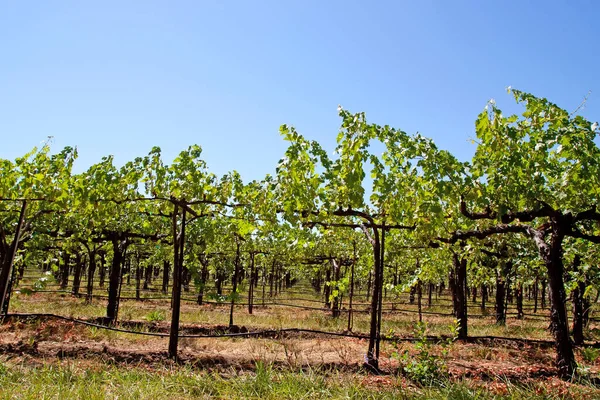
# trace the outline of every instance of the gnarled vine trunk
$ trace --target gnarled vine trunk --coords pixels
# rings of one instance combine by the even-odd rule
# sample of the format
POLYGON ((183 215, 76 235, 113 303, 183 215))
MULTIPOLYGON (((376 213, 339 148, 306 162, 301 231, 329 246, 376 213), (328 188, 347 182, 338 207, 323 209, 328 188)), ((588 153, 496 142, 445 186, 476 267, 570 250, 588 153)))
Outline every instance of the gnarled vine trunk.
POLYGON ((254 289, 255 287, 255 253, 250 253, 250 267, 249 276, 250 281, 248 287, 248 313, 253 314, 254 289))
POLYGON ((453 296, 455 300, 455 315, 459 323, 458 339, 463 340, 467 339, 468 335, 467 300, 466 286, 467 284, 467 261, 465 258, 461 258, 455 253, 453 253, 453 257, 454 281, 451 285, 454 291, 453 296))
POLYGON ((534 239, 539 251, 541 257, 546 267, 550 292, 551 320, 551 330, 554 337, 556 353, 556 366, 561 377, 566 378, 570 378, 575 373, 577 365, 576 364, 571 340, 569 336, 569 331, 566 308, 566 296, 563 277, 564 271, 562 252, 563 254, 562 244, 565 234, 565 229, 561 220, 562 216, 559 216, 551 218, 551 230, 549 244, 544 239, 542 233, 538 232, 534 239))
POLYGON ((372 244, 373 248, 374 264, 372 274, 373 279, 372 288, 373 293, 371 301, 371 312, 370 325, 369 342, 367 354, 367 363, 369 367, 375 370, 379 370, 378 357, 379 331, 379 307, 382 290, 381 280, 382 274, 382 258, 381 243, 379 239, 379 233, 376 227, 373 230, 373 239, 372 244))
POLYGON ((106 274, 106 262, 105 253, 103 252, 101 253, 100 262, 99 281, 99 285, 100 287, 104 287, 106 274))
POLYGON ((118 314, 120 285, 121 283, 121 271, 124 260, 125 249, 127 245, 125 241, 115 237, 111 239, 113 250, 113 258, 110 270, 109 279, 107 314, 107 320, 112 323, 116 320, 118 314))
POLYGON ((325 308, 330 308, 331 306, 331 302, 330 298, 331 292, 331 269, 327 267, 326 272, 325 280, 324 295, 324 304, 325 308))
POLYGON ((231 299, 229 319, 229 327, 232 327, 234 325, 233 316, 234 312, 234 308, 237 292, 237 288, 240 271, 240 262, 241 264, 240 255, 240 245, 241 244, 237 243, 236 251, 235 266, 232 282, 232 288, 231 299))
POLYGON ((501 270, 502 271, 498 271, 496 288, 496 323, 500 325, 505 325, 506 321, 506 312, 507 290, 507 282, 508 276, 513 267, 513 262, 510 260, 504 262, 504 264, 501 270))
POLYGON ((164 262, 163 260, 163 270, 162 289, 162 293, 166 294, 168 293, 169 277, 170 269, 170 265, 169 261, 165 260, 164 262))
POLYGON ((60 271, 60 288, 61 290, 65 290, 67 288, 68 284, 69 277, 70 261, 70 256, 66 251, 64 252, 63 253, 63 262, 62 267, 60 271))
MULTIPOLYGON (((143 287, 144 291, 149 289, 151 284, 152 284, 152 273, 153 267, 152 265, 148 265, 145 269, 144 274, 144 282, 143 287)), ((138 259, 138 265, 139 263, 139 257, 138 259)))
POLYGON ((341 270, 340 266, 336 260, 332 258, 331 263, 333 270, 334 279, 336 283, 335 285, 334 292, 337 292, 333 298, 332 309, 332 315, 335 319, 340 316, 340 301, 341 297, 340 296, 338 283, 340 279, 340 274, 341 270))
MULTIPOLYGON (((573 306, 573 322, 572 329, 574 344, 580 345, 584 343, 583 329, 584 327, 584 305, 585 281, 579 280, 572 292, 573 300, 572 298, 573 306)), ((575 255, 572 268, 575 273, 579 272, 579 267, 581 263, 581 259, 579 255, 575 255)))
POLYGON ((18 223, 15 234, 11 243, 8 247, 5 245, 1 247, 8 248, 8 251, 4 252, 0 260, 0 312, 4 314, 8 313, 10 299, 12 270, 15 257, 21 236, 21 233, 27 208, 27 202, 23 201, 18 223))
POLYGON ((523 308, 523 288, 521 283, 519 283, 516 290, 516 293, 517 319, 523 319, 524 315, 523 308))
POLYGON ((96 268, 96 254, 95 250, 90 252, 89 253, 88 278, 87 281, 87 302, 91 304, 93 297, 93 292, 94 276, 96 268))
POLYGON ((81 278, 81 274, 83 266, 83 259, 80 253, 77 253, 75 260, 74 271, 73 283, 72 288, 72 294, 78 297, 79 293, 81 278))
POLYGON ((480 308, 482 313, 485 313, 486 311, 486 303, 488 295, 488 289, 486 284, 482 284, 481 287, 481 299, 480 308))
POLYGON ((202 305, 203 303, 203 298, 207 282, 208 282, 209 275, 208 266, 208 260, 203 256, 201 256, 201 260, 202 268, 200 274, 199 290, 198 295, 197 301, 198 305, 202 305))

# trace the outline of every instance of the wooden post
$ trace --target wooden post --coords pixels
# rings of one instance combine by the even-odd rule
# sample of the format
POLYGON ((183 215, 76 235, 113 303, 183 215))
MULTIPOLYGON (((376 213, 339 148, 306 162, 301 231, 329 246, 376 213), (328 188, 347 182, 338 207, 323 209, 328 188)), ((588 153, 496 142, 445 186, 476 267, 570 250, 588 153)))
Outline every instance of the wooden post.
POLYGON ((178 239, 177 230, 178 207, 175 203, 173 214, 173 233, 174 255, 173 281, 172 298, 172 314, 170 330, 168 353, 168 357, 177 361, 178 339, 178 334, 180 315, 181 285, 181 275, 183 260, 183 255, 185 235, 185 231, 186 211, 183 207, 182 214, 181 233, 178 239))
POLYGON ((248 313, 251 314, 253 313, 253 304, 255 280, 254 272, 255 262, 255 253, 251 251, 250 256, 250 273, 249 277, 248 296, 248 313))
POLYGON ((349 299, 348 322, 348 329, 347 327, 348 332, 352 332, 353 318, 353 306, 354 284, 354 278, 356 258, 357 258, 356 253, 356 243, 354 240, 353 244, 354 256, 352 262, 351 268, 350 287, 349 299))
POLYGON ((240 247, 239 238, 237 244, 236 253, 235 266, 233 279, 232 286, 230 312, 229 327, 231 328, 233 325, 233 316, 235 301, 237 290, 237 285, 239 272, 240 256, 240 247))

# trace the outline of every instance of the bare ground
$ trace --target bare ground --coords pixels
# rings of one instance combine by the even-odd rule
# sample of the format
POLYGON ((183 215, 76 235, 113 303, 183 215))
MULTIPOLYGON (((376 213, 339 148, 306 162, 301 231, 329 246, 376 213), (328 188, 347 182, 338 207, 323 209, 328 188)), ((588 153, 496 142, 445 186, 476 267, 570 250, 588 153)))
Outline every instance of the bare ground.
MULTIPOLYGON (((0 325, 0 352, 9 358, 18 358, 25 362, 34 364, 63 359, 95 360, 107 363, 143 366, 147 368, 161 367, 175 363, 167 357, 166 349, 169 339, 153 337, 136 337, 132 334, 109 332, 74 324, 73 322, 42 318, 34 320, 23 321, 12 319, 0 325)), ((361 370, 367 343, 364 339, 330 337, 303 334, 265 338, 180 338, 178 363, 198 368, 224 370, 232 368, 243 370, 254 370, 257 361, 269 362, 280 368, 310 368, 331 369, 350 372, 361 370)), ((455 378, 476 378, 484 380, 492 380, 500 377, 510 381, 517 381, 555 376, 553 350, 545 344, 487 340, 483 340, 478 343, 455 343, 450 346, 447 359, 450 375, 455 378)), ((382 356, 380 362, 384 374, 394 374, 399 364, 393 353, 407 350, 412 354, 416 352, 412 343, 382 344, 382 356)), ((195 334, 227 331, 227 327, 210 325, 185 325, 182 331, 195 334)), ((154 331, 162 331, 166 324, 153 323, 154 331)), ((145 323, 138 321, 123 324, 131 326, 145 323)), ((598 374, 598 366, 593 365, 590 372, 598 374)), ((248 329, 238 327, 236 331, 244 331, 248 329)))

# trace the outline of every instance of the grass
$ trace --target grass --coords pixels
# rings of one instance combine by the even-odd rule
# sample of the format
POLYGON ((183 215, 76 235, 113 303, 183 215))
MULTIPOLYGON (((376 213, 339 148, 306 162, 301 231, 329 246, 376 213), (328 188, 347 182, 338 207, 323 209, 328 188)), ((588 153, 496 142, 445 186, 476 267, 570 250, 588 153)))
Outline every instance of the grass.
MULTIPOLYGON (((201 357, 221 357, 257 364, 251 372, 248 368, 214 371, 193 369, 192 364, 185 367, 165 366, 162 360, 134 368, 124 364, 104 365, 101 357, 72 358, 70 362, 36 358, 37 366, 0 361, 0 398, 77 398, 92 399, 115 398, 299 398, 358 398, 373 399, 386 398, 481 399, 566 398, 568 384, 553 378, 536 378, 516 384, 519 379, 504 379, 501 374, 513 368, 552 366, 554 350, 520 345, 497 346, 473 343, 455 343, 450 346, 448 356, 455 368, 489 368, 494 375, 485 384, 475 378, 445 381, 435 388, 419 388, 397 376, 368 376, 350 372, 358 369, 340 369, 336 372, 318 370, 327 363, 360 364, 366 349, 366 341, 337 338, 283 338, 272 339, 180 339, 180 350, 201 357)), ((6 326, 0 328, 27 340, 39 341, 42 346, 75 343, 103 343, 114 349, 137 352, 149 350, 165 352, 168 339, 115 332, 77 325, 45 323, 38 321, 20 322, 12 329, 6 326)), ((235 306, 234 323, 251 329, 302 328, 339 332, 347 329, 347 313, 332 319, 331 312, 274 306, 262 308, 259 290, 253 315, 248 315, 246 306, 235 306)), ((94 299, 91 304, 70 294, 41 293, 13 294, 10 312, 54 313, 77 318, 91 318, 105 316, 106 299, 94 299)), ((469 317, 469 336, 498 336, 549 340, 548 321, 543 319, 518 320, 509 314, 505 327, 496 325, 491 302, 488 317, 469 317)), ((171 316, 169 298, 159 300, 138 301, 121 299, 118 320, 155 321, 168 326, 171 316)), ((181 324, 227 325, 229 321, 229 304, 217 306, 207 304, 200 306, 191 301, 182 303, 181 324)), ((411 337, 417 313, 397 312, 383 314, 382 332, 411 337)), ((276 301, 321 308, 323 299, 309 288, 295 288, 278 296, 276 301)), ((424 314, 430 335, 449 335, 453 320, 451 316, 424 314)), ((590 392, 600 399, 599 390, 586 382, 568 387, 574 398, 590 398, 590 392)), ((577 349, 578 360, 597 372, 598 351, 577 349)), ((369 313, 355 313, 353 332, 366 334, 369 330, 369 313)), ((382 360, 400 349, 414 352, 414 344, 402 343, 399 349, 389 342, 382 342, 382 360)), ((446 294, 424 311, 448 313, 452 310, 446 294)), ((397 309, 416 310, 416 304, 409 304, 405 295, 398 300, 397 309)), ((471 315, 480 313, 479 304, 468 302, 471 315)), ((600 335, 598 323, 593 323, 588 332, 600 335)), ((365 299, 358 299, 356 309, 366 309, 365 299)), ((128 329, 146 331, 147 325, 128 329)), ((97 288, 95 293, 104 294, 106 289, 97 288)), ((548 310, 540 310, 537 315, 547 315, 548 310)), ((391 297, 383 307, 391 308, 391 297)), ((195 297, 190 291, 184 297, 195 297)), ((147 292, 142 295, 161 295, 147 292)))
MULTIPOLYGON (((234 324, 259 328, 301 328, 340 331, 347 329, 347 313, 338 318, 332 318, 329 312, 324 311, 272 306, 264 309, 258 301, 253 315, 249 315, 245 306, 236 306, 234 317, 234 324)), ((83 298, 76 298, 69 295, 46 293, 37 293, 32 295, 14 294, 11 300, 11 312, 56 313, 66 316, 84 318, 104 316, 106 312, 106 300, 95 299, 91 304, 87 304, 83 298)), ((505 326, 496 326, 494 316, 469 318, 469 332, 470 336, 488 335, 551 340, 546 320, 531 319, 519 320, 509 317, 505 326)), ((120 304, 119 320, 170 320, 169 300, 156 300, 140 302, 133 300, 122 300, 120 304)), ((228 306, 199 305, 184 301, 181 310, 181 323, 195 323, 225 325, 229 323, 228 306)), ((413 325, 418 319, 417 314, 398 313, 385 313, 382 325, 382 332, 392 331, 398 334, 410 334, 413 325)), ((447 334, 449 325, 453 322, 452 316, 425 315, 423 320, 428 323, 431 334, 436 335, 447 334)), ((365 313, 355 313, 354 318, 353 331, 365 333, 369 331, 369 315, 365 313)), ((286 303, 315 306, 315 304, 291 299, 286 303)), ((438 304, 433 309, 442 312, 449 312, 449 308, 438 304)), ((318 299, 318 297, 309 292, 302 297, 318 299)), ((402 305, 402 309, 413 309, 414 305, 402 305)))
POLYGON ((159 310, 154 310, 150 312, 145 316, 145 320, 152 322, 157 322, 164 321, 166 317, 164 312, 163 312, 159 310))
MULTIPOLYGON (((317 316, 314 322, 320 325, 343 329, 346 324, 346 312, 337 320, 331 319, 328 314, 321 311, 306 313, 298 308, 278 307, 271 307, 268 313, 260 313, 262 291, 259 286, 255 295, 256 315, 248 319, 244 318, 245 307, 240 305, 235 317, 237 325, 252 325, 247 321, 257 321, 260 326, 261 320, 255 317, 267 314, 268 318, 272 319, 273 310, 281 310, 281 314, 294 315, 300 312, 304 315, 317 316), (325 319, 319 319, 320 314, 325 319)), ((142 319, 148 312, 158 308, 168 313, 170 296, 160 293, 160 279, 156 279, 148 291, 142 291, 141 297, 161 297, 165 299, 140 302, 133 300, 122 300, 120 314, 121 319, 142 319)), ((298 284, 289 290, 285 290, 276 297, 275 301, 306 306, 323 307, 323 295, 315 293, 309 285, 298 284)), ((473 314, 481 314, 479 302, 473 303, 469 301, 469 319, 471 334, 493 334, 490 327, 494 325, 493 302, 488 302, 488 316, 483 318, 472 318, 473 314)), ((61 314, 77 316, 102 316, 105 312, 105 300, 95 299, 93 305, 84 307, 82 298, 75 306, 67 301, 61 305, 61 314)), ((385 314, 383 323, 385 330, 392 329, 399 331, 407 328, 410 332, 410 324, 418 319, 417 313, 397 313, 385 314)), ((408 304, 408 295, 405 293, 400 295, 390 295, 384 301, 384 309, 397 309, 417 311, 417 304, 408 304)), ((423 312, 450 313, 452 305, 448 292, 441 296, 435 296, 432 307, 428 308, 424 297, 423 312)), ((547 321, 527 319, 525 324, 536 329, 526 334, 541 332, 541 336, 547 339, 547 321)), ((186 322, 186 312, 190 311, 190 322, 196 322, 198 306, 192 301, 183 301, 182 322, 186 322)), ((441 329, 445 330, 447 325, 452 322, 451 316, 426 315, 423 317, 428 321, 434 334, 436 329, 431 322, 444 321, 441 329)), ((368 313, 355 313, 355 329, 363 331, 368 330, 369 317, 368 313)), ((369 301, 362 292, 356 294, 354 302, 356 310, 366 310, 369 306, 369 301)), ((220 306, 212 308, 211 323, 216 317, 228 323, 226 307, 220 306)), ((43 274, 39 271, 32 270, 27 272, 22 285, 30 284, 43 274)), ((124 285, 121 291, 123 297, 132 296, 135 292, 135 284, 133 280, 130 285, 124 285)), ((193 284, 190 291, 182 293, 184 299, 195 300, 193 284)), ((101 288, 96 284, 94 290, 95 294, 106 295, 107 286, 101 288)), ((524 304, 526 312, 530 313, 534 302, 525 300, 524 304)), ((547 316, 548 310, 539 309, 537 316, 547 316)), ((36 300, 38 310, 31 310, 31 312, 41 312, 44 307, 36 300)), ((240 302, 246 302, 247 293, 240 293, 240 302)), ((12 297, 25 300, 29 296, 22 294, 12 297)), ((512 321, 517 321, 513 316, 509 315, 507 324, 512 325, 512 321)), ((49 283, 47 289, 58 289, 55 283, 49 283)), ((11 310, 22 309, 14 301, 11 310)), ((514 312, 515 304, 509 304, 509 312, 514 312)), ((29 297, 38 298, 44 294, 39 293, 29 297)), ((269 288, 266 289, 267 303, 271 301, 268 296, 269 288)), ((69 293, 62 295, 64 299, 69 299, 69 293)), ((265 321, 265 325, 274 326, 270 321, 265 321)), ((33 304, 26 304, 26 308, 31 308, 33 304)), ((47 296, 58 296, 47 292, 47 296)), ((207 292, 213 291, 208 287, 207 292)), ((226 286, 225 292, 230 289, 226 286)), ((348 298, 344 298, 345 304, 348 298)))
POLYGON ((115 399, 119 398, 136 399, 186 399, 209 398, 231 399, 235 398, 258 399, 437 399, 541 399, 583 398, 599 393, 593 387, 566 385, 549 389, 535 384, 524 384, 520 385, 503 382, 488 387, 464 381, 453 382, 447 381, 434 388, 422 388, 410 385, 396 377, 374 377, 358 374, 329 373, 317 370, 299 371, 281 371, 266 363, 257 363, 254 372, 239 372, 232 369, 220 372, 196 371, 190 368, 178 367, 149 371, 136 367, 123 368, 102 364, 59 363, 37 367, 0 361, 0 399, 115 399))

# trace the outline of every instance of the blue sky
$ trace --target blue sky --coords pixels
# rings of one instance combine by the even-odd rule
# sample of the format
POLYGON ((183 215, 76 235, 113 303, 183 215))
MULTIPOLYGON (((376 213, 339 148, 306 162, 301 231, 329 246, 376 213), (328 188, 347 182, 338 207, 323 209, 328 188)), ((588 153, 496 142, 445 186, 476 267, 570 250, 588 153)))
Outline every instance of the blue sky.
POLYGON ((332 150, 340 121, 336 111, 338 103, 352 111, 365 111, 369 120, 432 137, 436 143, 466 161, 475 149, 467 140, 474 135, 474 119, 491 97, 503 108, 511 110, 512 100, 504 91, 508 85, 543 96, 568 109, 575 109, 589 90, 593 91, 582 113, 592 121, 600 119, 600 35, 598 31, 599 1, 412 1, 197 1, 56 1, 3 1, 0 6, 0 157, 12 159, 26 152, 49 136, 54 136, 54 150, 76 144, 80 153, 77 169, 82 170, 111 153, 119 165, 160 145, 167 162, 190 144, 201 144, 209 168, 220 175, 236 168, 246 180, 258 179, 273 171, 286 146, 277 129, 284 122, 332 150))

